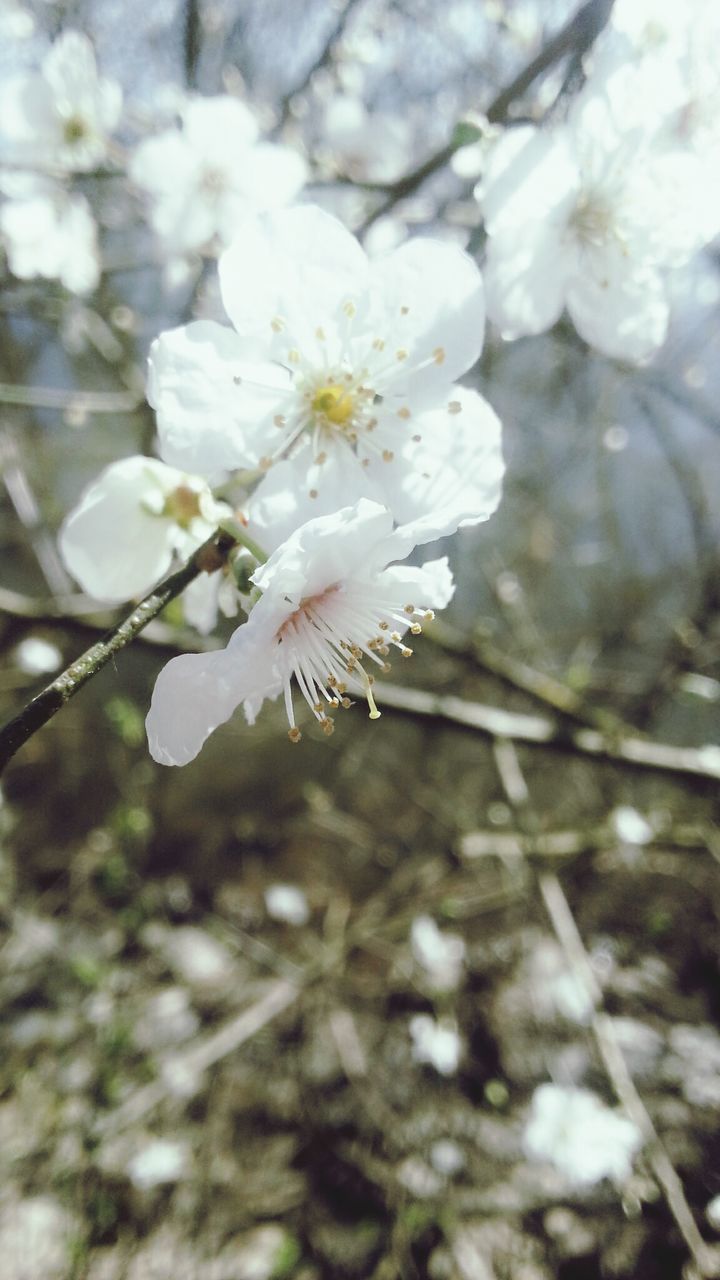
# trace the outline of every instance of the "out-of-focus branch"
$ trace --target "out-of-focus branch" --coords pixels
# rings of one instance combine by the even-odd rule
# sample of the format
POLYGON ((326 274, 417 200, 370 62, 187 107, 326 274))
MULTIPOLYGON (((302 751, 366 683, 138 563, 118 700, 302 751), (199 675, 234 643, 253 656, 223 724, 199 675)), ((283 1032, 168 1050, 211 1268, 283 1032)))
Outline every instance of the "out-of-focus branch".
MULTIPOLYGON (((540 51, 490 103, 484 115, 490 124, 500 124, 506 120, 510 106, 539 78, 564 56, 571 52, 578 58, 590 47, 608 21, 614 0, 587 0, 578 11, 543 47, 540 51)), ((386 197, 368 217, 362 227, 363 233, 401 200, 414 193, 426 180, 445 166, 464 143, 461 131, 444 146, 416 168, 388 187, 386 197)))
POLYGON ((291 113, 293 100, 308 87, 314 75, 330 62, 336 44, 343 34, 351 13, 357 4, 359 0, 344 0, 340 8, 333 26, 325 40, 323 46, 311 65, 306 71, 301 82, 282 98, 280 108, 278 128, 282 127, 288 119, 291 113))
POLYGON ((0 383, 0 402, 27 407, 80 411, 100 414, 107 413, 132 412, 143 402, 142 395, 129 392, 115 391, 83 391, 71 389, 39 387, 0 383))
POLYGON ((0 772, 25 742, 57 713, 81 688, 107 664, 114 655, 127 645, 176 597, 203 572, 210 572, 222 566, 236 541, 230 533, 218 530, 192 555, 188 561, 141 601, 127 618, 83 654, 54 680, 0 731, 0 772))
POLYGON ((494 738, 502 738, 525 743, 555 747, 559 749, 645 768, 715 780, 720 779, 720 746, 710 744, 696 748, 675 746, 645 738, 621 735, 589 728, 569 729, 550 718, 518 713, 449 695, 437 695, 427 691, 378 682, 373 691, 379 706, 392 708, 412 715, 442 720, 469 728, 494 738))

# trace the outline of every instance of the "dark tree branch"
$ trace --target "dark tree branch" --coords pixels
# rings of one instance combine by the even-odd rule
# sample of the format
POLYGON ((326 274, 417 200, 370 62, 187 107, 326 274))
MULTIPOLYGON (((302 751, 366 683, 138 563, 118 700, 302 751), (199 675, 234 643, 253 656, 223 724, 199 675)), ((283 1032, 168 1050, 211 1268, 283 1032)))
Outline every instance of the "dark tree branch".
POLYGON ((0 773, 23 744, 46 723, 118 652, 128 644, 174 599, 203 572, 211 572, 221 567, 236 541, 231 534, 217 530, 190 558, 187 562, 140 602, 127 618, 83 654, 54 680, 0 731, 0 773))

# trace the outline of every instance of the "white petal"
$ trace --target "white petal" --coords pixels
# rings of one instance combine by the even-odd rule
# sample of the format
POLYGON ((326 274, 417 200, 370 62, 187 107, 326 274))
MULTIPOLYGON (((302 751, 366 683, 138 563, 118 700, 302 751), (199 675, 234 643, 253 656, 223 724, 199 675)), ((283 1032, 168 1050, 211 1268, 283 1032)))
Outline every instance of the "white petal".
POLYGON ((494 236, 488 243, 485 277, 488 316, 501 330, 503 337, 510 339, 545 332, 558 320, 564 308, 569 261, 561 240, 553 224, 542 227, 528 226, 522 235, 515 230, 494 236))
POLYGON ((605 271, 601 273, 590 271, 574 280, 567 293, 567 308, 580 335, 592 346, 609 356, 635 363, 646 361, 657 351, 664 341, 669 321, 669 305, 663 280, 659 273, 650 269, 633 271, 624 260, 613 261, 608 254, 605 271))
POLYGON ((276 367, 246 366, 248 349, 233 331, 210 321, 199 321, 163 334, 152 344, 149 359, 148 398, 156 410, 161 453, 164 460, 198 474, 211 477, 220 471, 256 465, 267 443, 272 417, 278 410, 282 384, 288 386, 288 376, 276 367), (250 382, 239 386, 236 380, 249 372, 250 382), (258 389, 253 384, 256 380, 264 385, 258 389))
POLYGON ((211 574, 201 573, 185 590, 182 596, 183 614, 186 622, 203 635, 208 635, 215 627, 218 611, 218 596, 223 577, 222 570, 211 574))
POLYGON ((580 178, 570 131, 564 127, 541 130, 531 125, 507 130, 490 151, 486 173, 479 195, 484 212, 486 228, 491 237, 500 231, 516 229, 523 237, 532 225, 563 221, 574 205, 579 189, 580 178))
POLYGON ((441 241, 417 238, 405 243, 387 255, 373 260, 370 273, 371 311, 370 327, 377 326, 377 336, 390 339, 396 350, 407 350, 407 358, 398 363, 392 383, 407 376, 409 388, 414 395, 451 382, 469 369, 480 356, 483 341, 485 316, 482 278, 476 263, 458 247, 441 241), (427 368, 416 370, 417 363, 429 361, 427 368))
POLYGON ((111 465, 86 489, 77 506, 64 521, 59 534, 60 550, 67 568, 88 594, 99 600, 111 602, 126 600, 146 593, 163 577, 172 563, 177 527, 174 522, 149 512, 142 504, 150 496, 160 495, 160 510, 162 495, 182 479, 166 481, 179 475, 152 459, 132 457, 111 465))
POLYGON ((288 332, 297 336, 307 331, 312 334, 324 317, 335 315, 344 302, 357 298, 364 293, 367 281, 367 258, 354 236, 337 220, 313 205, 275 212, 246 222, 239 228, 236 238, 219 260, 219 276, 223 303, 235 327, 243 334, 258 334, 272 338, 272 321, 281 316, 286 321, 288 332))
POLYGON ((272 596, 284 598, 287 606, 294 607, 304 595, 314 595, 331 585, 386 564, 391 556, 384 556, 384 549, 392 530, 392 517, 385 507, 362 498, 358 503, 329 515, 311 520, 293 533, 287 540, 253 576, 253 581, 266 593, 253 610, 253 618, 271 607, 269 602, 272 596))
POLYGON ((226 722, 245 699, 255 696, 265 681, 264 665, 250 645, 237 643, 234 651, 224 650, 207 654, 182 655, 171 660, 160 673, 156 682, 146 723, 150 753, 157 762, 166 765, 183 765, 194 759, 214 729, 226 722))
POLYGON ((372 483, 350 447, 341 443, 329 451, 323 464, 314 464, 312 444, 308 442, 291 460, 280 462, 271 468, 252 495, 246 509, 249 522, 248 531, 267 552, 275 551, 302 524, 317 517, 329 515, 344 507, 354 505, 362 496, 382 501, 378 487, 372 483))
POLYGON ((454 595, 455 585, 447 557, 443 557, 436 560, 427 562, 420 567, 403 565, 392 566, 384 571, 382 577, 383 583, 391 582, 397 585, 398 595, 402 595, 413 602, 417 608, 435 608, 440 609, 446 607, 454 595))
POLYGON ((501 446, 501 424, 495 413, 477 391, 456 385, 442 407, 422 413, 413 422, 414 431, 422 436, 420 443, 408 442, 397 459, 397 466, 378 463, 368 468, 371 477, 376 479, 396 520, 404 526, 404 535, 417 545, 454 533, 458 528, 487 520, 499 504, 504 467, 501 446))

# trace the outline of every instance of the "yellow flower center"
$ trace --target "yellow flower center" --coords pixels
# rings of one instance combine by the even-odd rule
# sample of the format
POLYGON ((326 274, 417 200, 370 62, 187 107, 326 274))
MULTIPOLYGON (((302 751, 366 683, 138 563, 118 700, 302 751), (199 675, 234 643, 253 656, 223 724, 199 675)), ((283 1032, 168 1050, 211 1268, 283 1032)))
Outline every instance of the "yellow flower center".
POLYGON ((183 484, 166 496, 165 504, 162 515, 173 520, 182 528, 187 530, 194 519, 201 515, 200 502, 200 494, 183 484))
POLYGON ((322 415, 333 424, 341 426, 345 425, 351 417, 355 408, 354 399, 350 391, 344 386, 340 384, 329 384, 319 388, 314 396, 311 407, 314 413, 322 415))
POLYGON ((80 142, 86 138, 88 131, 86 124, 82 117, 74 115, 65 120, 63 131, 63 137, 66 144, 71 145, 80 142))

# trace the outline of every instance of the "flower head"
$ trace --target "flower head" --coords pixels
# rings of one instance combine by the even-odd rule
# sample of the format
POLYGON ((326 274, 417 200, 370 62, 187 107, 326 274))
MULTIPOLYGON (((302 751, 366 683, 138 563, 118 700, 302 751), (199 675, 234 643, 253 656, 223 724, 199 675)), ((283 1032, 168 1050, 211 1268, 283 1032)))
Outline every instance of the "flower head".
POLYGON ((445 533, 488 516, 499 501, 502 462, 497 418, 477 393, 452 383, 475 362, 482 345, 484 308, 481 276, 474 262, 455 246, 420 238, 380 258, 370 261, 350 232, 319 208, 307 207, 283 211, 244 225, 219 264, 222 297, 236 332, 205 321, 161 335, 151 349, 149 397, 157 411, 161 455, 170 463, 204 473, 243 466, 268 470, 282 461, 292 464, 292 488, 313 500, 318 516, 364 496, 384 504, 403 522, 428 511, 428 483, 443 490, 445 533))
POLYGON ((23 198, 11 199, 0 208, 0 227, 11 272, 20 279, 40 277, 59 280, 65 288, 74 293, 84 295, 96 287, 101 274, 97 240, 97 228, 87 201, 82 195, 70 195, 58 187, 43 183, 33 184, 23 198))
POLYGON ((219 517, 230 512, 226 506, 215 501, 204 480, 169 467, 153 458, 134 456, 110 465, 87 487, 73 511, 66 518, 59 533, 59 546, 66 566, 87 593, 100 601, 118 602, 142 595, 154 586, 170 568, 175 555, 188 556, 215 530, 219 517))
POLYGON ((106 154, 109 135, 119 121, 122 103, 121 87, 114 81, 99 75, 92 46, 86 35, 68 30, 58 38, 44 59, 40 72, 23 72, 7 81, 0 96, 0 151, 6 159, 21 163, 71 171, 85 171, 97 164, 106 154))
POLYGON ((147 723, 151 755, 162 764, 185 764, 196 756, 208 736, 242 704, 252 721, 265 698, 283 694, 291 742, 301 739, 294 706, 294 689, 298 690, 324 733, 332 733, 334 711, 351 706, 354 695, 366 701, 371 719, 380 716, 373 695, 374 673, 388 671, 390 655, 411 656, 412 650, 404 640, 408 630, 417 635, 435 607, 442 607, 450 600, 454 585, 445 559, 418 568, 390 563, 409 554, 413 543, 401 529, 393 532, 391 515, 379 505, 363 499, 353 507, 304 523, 252 576, 260 595, 246 623, 237 630, 224 651, 175 658, 162 670, 156 684, 147 723))
POLYGON ((286 204, 296 196, 306 180, 307 167, 301 155, 287 146, 258 142, 258 128, 252 113, 242 102, 229 96, 189 99, 182 110, 181 127, 168 130, 139 144, 130 164, 130 177, 151 199, 150 221, 169 251, 179 253, 205 248, 216 236, 223 245, 229 242, 240 221, 250 213, 286 204))
POLYGON ((621 1183, 627 1179, 631 1171, 633 1158, 643 1143, 642 1133, 631 1120, 605 1106, 596 1094, 583 1089, 546 1084, 537 1088, 533 1096, 531 1114, 524 1133, 523 1144, 527 1155, 535 1159, 550 1161, 573 1186, 591 1186, 605 1178, 621 1183))

